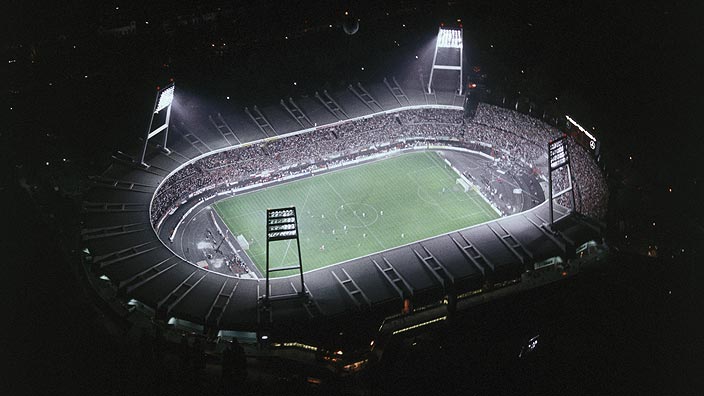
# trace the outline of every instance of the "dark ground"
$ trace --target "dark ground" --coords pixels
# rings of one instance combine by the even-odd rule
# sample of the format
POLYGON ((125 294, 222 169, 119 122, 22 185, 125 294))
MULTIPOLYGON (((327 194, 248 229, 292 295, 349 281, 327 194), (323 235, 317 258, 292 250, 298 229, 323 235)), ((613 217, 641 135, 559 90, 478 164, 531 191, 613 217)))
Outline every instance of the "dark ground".
MULTIPOLYGON (((364 386, 370 393, 525 394, 632 394, 677 395, 701 394, 704 387, 699 371, 704 354, 701 320, 704 304, 701 244, 704 239, 701 204, 704 188, 699 157, 703 147, 700 129, 704 12, 692 2, 618 4, 606 1, 573 5, 548 1, 526 4, 480 1, 454 4, 405 1, 353 2, 362 20, 360 31, 350 42, 337 28, 331 33, 314 29, 340 17, 341 3, 287 2, 285 7, 262 1, 256 6, 235 5, 235 25, 221 24, 218 28, 176 33, 176 39, 153 33, 113 42, 95 34, 99 24, 112 22, 111 7, 76 1, 50 6, 42 2, 12 3, 6 58, 19 60, 1 67, 9 73, 9 89, 3 93, 11 107, 0 135, 4 173, 1 194, 5 251, 11 252, 3 261, 3 394, 160 394, 157 390, 218 389, 206 377, 199 387, 176 376, 174 368, 156 368, 140 357, 141 349, 106 330, 105 319, 76 272, 79 216, 76 198, 84 176, 100 168, 114 149, 131 145, 142 130, 154 80, 174 74, 186 91, 216 98, 229 91, 238 99, 257 91, 258 100, 283 96, 293 78, 301 82, 292 95, 355 78, 376 78, 373 70, 398 67, 447 15, 462 16, 470 51, 490 74, 488 84, 512 97, 524 96, 597 127, 613 196, 608 223, 609 242, 623 252, 614 256, 613 269, 601 276, 559 286, 543 295, 519 297, 488 307, 472 316, 471 326, 443 332, 397 349, 398 360, 372 371, 364 386), (516 360, 512 351, 518 339, 540 330, 541 342, 531 358, 516 360), (199 48, 221 38, 237 49, 220 56, 199 48), (641 255, 646 245, 658 244, 659 257, 652 260, 641 255), (300 51, 317 59, 326 53, 325 62, 301 61, 300 51), (307 26, 313 33, 291 34, 293 43, 280 39, 289 32, 300 32, 307 26), (369 63, 369 75, 356 76, 359 64, 369 63), (258 75, 272 76, 266 88, 258 75), (382 53, 389 62, 374 66, 382 53), (155 381, 144 373, 157 373, 155 381)), ((192 9, 192 4, 121 5, 126 14, 139 20, 192 9)), ((315 390, 275 383, 245 388, 259 395, 286 388, 290 394, 315 390)))

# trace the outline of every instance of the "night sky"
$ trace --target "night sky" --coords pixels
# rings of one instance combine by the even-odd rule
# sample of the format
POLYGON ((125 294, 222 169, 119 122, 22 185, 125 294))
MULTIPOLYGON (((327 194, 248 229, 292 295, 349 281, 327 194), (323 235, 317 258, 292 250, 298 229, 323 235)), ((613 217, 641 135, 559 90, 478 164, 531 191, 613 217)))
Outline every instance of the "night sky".
MULTIPOLYGON (((527 96, 541 107, 572 115, 602 139, 603 161, 612 196, 607 224, 607 239, 624 254, 624 266, 602 283, 592 282, 575 292, 575 303, 585 308, 585 317, 564 319, 542 316, 555 332, 573 332, 581 336, 562 339, 580 346, 556 346, 532 367, 516 367, 506 384, 500 368, 478 388, 455 388, 484 394, 491 391, 604 394, 693 394, 703 383, 695 367, 704 365, 700 321, 703 308, 701 252, 704 239, 701 115, 704 80, 704 6, 694 1, 649 2, 467 1, 258 1, 254 3, 206 1, 127 1, 75 2, 11 1, 4 13, 9 27, 3 38, 3 126, 0 130, 3 218, 10 254, 3 262, 5 329, 2 348, 17 370, 1 380, 6 394, 38 393, 59 389, 84 394, 123 394, 135 390, 114 379, 130 371, 131 357, 121 351, 121 341, 104 335, 100 318, 69 264, 78 237, 80 196, 86 177, 105 168, 113 151, 133 146, 146 127, 154 86, 175 77, 180 91, 212 109, 272 102, 278 98, 344 86, 350 81, 378 81, 390 71, 410 72, 414 55, 431 40, 440 22, 462 19, 469 64, 481 66, 488 74, 488 85, 514 99, 527 96), (219 8, 228 10, 217 23, 200 28, 163 30, 180 16, 219 8), (347 9, 361 19, 359 32, 350 38, 339 28, 347 9), (110 38, 100 31, 127 24, 135 20, 137 34, 121 39, 110 38), (658 244, 658 259, 643 258, 642 245, 658 244), (585 373, 564 369, 564 364, 585 368, 585 373), (591 322, 598 335, 584 337, 591 322), (604 293, 592 301, 588 296, 596 290, 604 293), (548 373, 559 372, 564 378, 556 379, 548 373)), ((454 385, 464 373, 451 370, 438 375, 454 385)), ((422 382, 403 389, 406 394, 431 386, 422 382)), ((419 370, 411 362, 406 370, 419 370)), ((447 357, 435 357, 450 365, 447 357)))

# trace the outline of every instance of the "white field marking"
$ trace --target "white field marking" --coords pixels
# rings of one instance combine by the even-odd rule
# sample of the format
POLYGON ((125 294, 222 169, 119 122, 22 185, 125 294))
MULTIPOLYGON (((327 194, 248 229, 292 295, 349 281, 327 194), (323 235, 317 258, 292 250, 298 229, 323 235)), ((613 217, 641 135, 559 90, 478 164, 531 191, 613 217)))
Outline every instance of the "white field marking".
POLYGON ((407 175, 409 175, 422 172, 423 171, 432 170, 436 168, 436 166, 435 164, 431 165, 431 166, 423 168, 417 168, 411 171, 406 172, 407 175))
POLYGON ((440 209, 441 212, 445 215, 448 220, 450 220, 454 218, 454 216, 452 216, 444 210, 444 208, 436 201, 431 201, 422 197, 421 192, 421 190, 425 191, 425 189, 418 182, 418 181, 413 178, 409 176, 410 179, 415 183, 417 187, 416 192, 417 196, 423 201, 440 209))
MULTIPOLYGON (((482 213, 491 217, 496 213, 494 212, 487 212, 487 210, 484 206, 485 202, 481 203, 477 200, 474 194, 481 194, 471 189, 463 193, 472 201, 475 206, 479 208, 479 211, 473 212, 471 216, 482 214, 482 213)), ((469 216, 463 216, 459 218, 464 218, 469 216)), ((455 174, 452 176, 456 175, 456 172, 452 172, 455 174)), ((467 200, 459 200, 462 202, 467 200)), ((462 177, 464 176, 459 175, 462 177)))
MULTIPOLYGON (((496 217, 491 219, 486 220, 481 223, 466 227, 462 227, 455 230, 449 231, 443 234, 440 234, 417 240, 386 249, 382 251, 371 253, 324 266, 306 271, 307 273, 324 270, 355 260, 366 257, 369 257, 376 254, 382 254, 388 251, 405 247, 416 243, 420 243, 437 237, 441 235, 445 235, 462 231, 499 221, 496 217)), ((536 210, 542 206, 547 204, 547 200, 543 202, 535 207, 522 212, 515 213, 501 218, 510 218, 523 215, 536 210)), ((487 201, 485 197, 480 193, 475 191, 480 197, 487 201)), ((289 278, 298 275, 289 275, 278 278, 289 278)))
MULTIPOLYGON (((440 234, 424 238, 406 243, 380 251, 345 260, 307 271, 304 273, 307 273, 324 270, 355 260, 376 255, 382 255, 387 252, 395 249, 399 249, 405 247, 418 243, 424 242, 440 236, 459 232, 475 228, 501 220, 517 217, 536 210, 544 205, 547 205, 547 201, 546 201, 526 211, 512 214, 504 217, 487 220, 481 223, 466 227, 463 227, 440 234)), ((280 278, 289 278, 297 275, 280 276, 280 278)))
POLYGON ((279 266, 283 266, 283 262, 284 263, 289 250, 292 240, 291 238, 290 240, 288 240, 287 246, 285 250, 280 263, 279 266))
MULTIPOLYGON (((220 208, 225 212, 232 212, 233 210, 229 208, 228 201, 246 196, 252 194, 282 187, 292 183, 309 181, 309 178, 298 178, 300 179, 287 180, 274 185, 270 185, 259 188, 252 189, 236 195, 224 198, 221 200, 213 203, 210 205, 225 206, 220 208)), ((386 156, 342 167, 338 169, 332 169, 316 176, 324 176, 330 174, 351 170, 359 167, 397 158, 404 156, 410 156, 416 154, 422 154, 418 152, 393 152, 386 156)), ((236 215, 227 214, 228 219, 235 219, 259 213, 259 209, 251 212, 240 213, 236 215)), ((429 167, 416 169, 410 172, 411 173, 419 172, 424 170, 433 169, 434 165, 429 167)))
POLYGON ((474 212, 469 212, 469 213, 462 216, 455 216, 454 219, 460 219, 473 218, 484 213, 481 211, 472 211, 474 212))
MULTIPOLYGON (((251 188, 241 193, 236 193, 213 203, 216 204, 236 198, 241 197, 258 192, 278 188, 292 183, 308 181, 314 176, 322 176, 340 172, 345 172, 356 168, 381 162, 388 160, 395 159, 408 155, 420 154, 420 152, 409 149, 403 149, 386 152, 381 156, 363 160, 361 162, 350 164, 346 164, 330 169, 326 169, 315 174, 309 172, 298 174, 299 178, 280 181, 270 181, 261 186, 255 188, 251 188), (305 175, 311 175, 306 178, 305 175)), ((474 154, 481 154, 473 151, 467 151, 474 154)))
MULTIPOLYGON (((380 245, 381 249, 385 249, 385 247, 381 242, 376 235, 375 236, 356 213, 355 214, 356 218, 357 217, 361 224, 363 224, 365 229, 371 234, 372 234, 379 245, 380 245)), ((327 178, 323 178, 328 185, 329 185, 332 190, 339 198, 342 202, 343 205, 348 203, 345 200, 329 182, 327 178)))
POLYGON ((486 197, 479 191, 478 190, 474 190, 474 194, 475 193, 482 199, 483 199, 486 204, 493 209, 494 209, 494 212, 488 211, 487 210, 483 205, 479 205, 482 209, 484 213, 490 216, 498 215, 499 218, 502 217, 502 214, 498 212, 498 209, 495 209, 490 200, 486 197))
MULTIPOLYGON (((379 216, 379 212, 373 205, 361 203, 353 202, 348 202, 347 205, 356 205, 365 206, 375 211, 375 215, 376 215, 375 219, 368 223, 369 224, 362 222, 362 226, 356 226, 348 224, 341 220, 339 216, 339 212, 344 209, 341 207, 336 210, 335 215, 336 220, 343 225, 345 230, 348 225, 351 228, 362 228, 366 226, 370 226, 374 224, 378 220, 379 216)), ((352 213, 356 215, 356 211, 352 213)))
MULTIPOLYGON (((483 213, 489 215, 490 217, 494 214, 491 212, 487 212, 487 209, 474 198, 471 192, 481 195, 482 194, 476 191, 471 190, 464 193, 473 201, 473 202, 483 213)), ((440 163, 438 159, 434 158, 433 159, 436 165, 442 168, 449 174, 453 177, 458 175, 458 173, 451 169, 448 170, 444 165, 444 163, 440 163)), ((485 197, 481 197, 488 203, 488 201, 485 197)), ((460 177, 464 178, 464 175, 459 174, 460 177)), ((430 153, 426 153, 431 157, 430 153)))
MULTIPOLYGON (((359 167, 397 158, 406 155, 421 154, 416 152, 392 152, 387 155, 347 166, 341 167, 337 169, 332 169, 316 176, 326 176, 329 174, 348 171, 359 167)), ((261 188, 256 188, 221 200, 210 205, 225 206, 227 207, 221 208, 225 213, 234 211, 228 207, 227 201, 231 200, 251 194, 281 187, 292 183, 299 182, 308 181, 308 178, 287 180, 278 184, 265 186, 261 188)), ((262 212, 258 210, 242 213, 236 215, 227 215, 228 219, 237 219, 243 217, 247 217, 262 212)), ((256 254, 244 253, 250 257, 259 256, 263 254, 256 254)), ((254 237, 250 243, 250 252, 253 247, 255 240, 254 237)), ((311 182, 311 188, 315 184, 311 182)), ((376 210, 377 209, 370 205, 369 206, 376 210)), ((339 198, 340 195, 335 191, 339 198)), ((419 172, 424 169, 418 169, 419 172)), ((346 203, 343 199, 343 205, 346 203)))
MULTIPOLYGON (((496 212, 492 212, 487 210, 484 205, 478 202, 473 198, 471 198, 475 201, 476 205, 480 207, 483 213, 490 217, 492 217, 496 214, 498 214, 496 212)), ((484 203, 488 205, 490 205, 485 197, 481 196, 485 201, 484 203)), ((480 194, 481 195, 482 194, 477 191, 475 191, 476 194, 480 194)))
MULTIPOLYGON (((314 184, 311 183, 305 196, 301 211, 305 210, 308 200, 310 196, 310 193, 313 188, 314 184)), ((292 242, 291 238, 288 242, 286 249, 283 255, 280 263, 279 266, 283 266, 283 265, 286 260, 286 258, 292 242)))
POLYGON ((162 185, 170 178, 179 171, 189 165, 201 159, 217 153, 235 149, 242 147, 253 146, 261 143, 284 138, 313 131, 319 128, 325 128, 352 122, 366 118, 382 115, 392 114, 409 110, 422 109, 441 109, 462 111, 462 106, 446 105, 427 105, 414 105, 404 106, 394 109, 381 111, 352 118, 312 127, 292 132, 274 137, 269 137, 241 143, 235 146, 228 146, 203 153, 183 163, 174 169, 162 179, 154 191, 156 192, 152 197, 149 204, 149 215, 151 216, 153 202, 157 192, 161 189, 162 185))
MULTIPOLYGON (((439 236, 477 227, 497 221, 499 219, 493 218, 481 223, 466 227, 462 227, 445 233, 432 236, 413 241, 379 251, 341 261, 306 271, 305 273, 328 269, 338 265, 365 257, 377 254, 382 254, 388 251, 408 246, 413 244, 418 243, 435 238, 439 236)), ((405 154, 418 153, 417 151, 408 151, 394 152, 388 156, 380 158, 376 158, 372 160, 333 170, 318 174, 318 176, 325 176, 339 171, 343 171, 365 165, 383 161, 389 159, 402 156, 405 154)), ((526 211, 504 216, 507 218, 518 216, 536 209, 542 206, 547 200, 539 205, 526 211)), ((454 151, 467 152, 476 155, 482 155, 482 153, 474 152, 470 150, 456 150, 454 151)), ((300 179, 284 181, 281 185, 299 181, 303 181, 300 179)), ((255 256, 261 256, 265 252, 261 252, 256 254, 248 254, 250 257, 255 256)), ((286 275, 288 276, 276 277, 282 279, 292 277, 298 275, 286 275)), ((236 196, 241 196, 259 190, 257 189, 236 196)), ((450 147, 438 147, 445 150, 454 149, 450 147)), ((486 201, 485 197, 479 193, 478 194, 486 201)), ((228 277, 234 277, 230 275, 224 275, 228 277)), ((250 241, 250 246, 253 244, 250 241)), ((235 198, 233 197, 227 199, 235 198)))
MULTIPOLYGON (((368 225, 364 225, 364 228, 371 234, 382 249, 385 249, 385 247, 381 242, 377 236, 366 226, 368 225)), ((364 224, 362 220, 359 216, 360 215, 355 214, 355 215, 362 224, 364 224)))
MULTIPOLYGON (((258 267, 256 263, 248 253, 242 248, 241 253, 250 258, 251 263, 254 268, 250 268, 250 270, 255 279, 259 279, 257 273, 261 276, 261 271, 258 267)), ((215 205, 210 209, 213 211, 214 217, 217 216, 227 229, 234 238, 235 235, 230 228, 216 209, 215 205)), ((239 252, 232 243, 229 238, 225 238, 225 240, 230 247, 234 252, 239 252)), ((252 241, 250 241, 250 251, 256 242, 255 238, 252 238, 252 241)), ((218 224, 217 225, 217 219, 215 224, 217 228, 221 231, 218 224)), ((228 208, 224 210, 229 210, 228 208)), ((246 265, 249 267, 249 264, 246 265)))
POLYGON ((484 205, 484 204, 488 204, 487 199, 482 196, 483 197, 485 202, 481 203, 477 201, 477 199, 473 196, 472 192, 479 195, 481 194, 479 192, 472 189, 471 188, 469 192, 468 190, 465 194, 467 194, 476 206, 480 209, 482 213, 491 217, 497 213, 495 212, 488 212, 484 205))
MULTIPOLYGON (((149 213, 151 216, 152 210, 153 202, 161 188, 172 176, 185 167, 201 159, 214 154, 236 148, 257 144, 272 139, 267 138, 243 143, 237 146, 230 146, 210 151, 193 158, 174 169, 165 177, 160 182, 151 198, 149 206, 149 213)), ((351 165, 345 166, 329 171, 321 172, 324 174, 340 171, 363 165, 388 159, 405 154, 416 153, 416 148, 397 149, 387 152, 384 156, 376 157, 372 159, 351 165)), ((380 114, 390 114, 401 111, 426 108, 441 109, 462 110, 462 107, 450 105, 413 105, 371 114, 372 116, 380 114)), ((493 160, 493 157, 477 151, 449 146, 428 145, 426 150, 448 150, 469 153, 493 160)), ((288 134, 280 135, 276 138, 282 138, 314 130, 322 126, 311 128, 293 132, 288 134)), ((188 260, 176 253, 172 248, 159 238, 163 246, 176 256, 188 262, 188 260)), ((354 118, 325 125, 330 126, 365 118, 365 116, 361 116, 354 118)), ((161 223, 165 218, 159 221, 158 226, 152 225, 152 229, 158 236, 161 223)), ((238 277, 207 270, 205 271, 216 273, 231 278, 241 279, 238 277)), ((288 180, 280 184, 301 180, 297 179, 295 180, 288 180)), ((513 214, 515 215, 523 212, 513 214)))

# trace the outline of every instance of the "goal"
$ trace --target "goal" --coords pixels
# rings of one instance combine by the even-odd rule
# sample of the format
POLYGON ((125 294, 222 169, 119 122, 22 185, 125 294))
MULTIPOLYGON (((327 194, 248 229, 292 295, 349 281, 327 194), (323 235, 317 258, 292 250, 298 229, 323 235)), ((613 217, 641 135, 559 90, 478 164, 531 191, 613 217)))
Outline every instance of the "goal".
POLYGON ((241 234, 237 236, 236 239, 238 243, 243 250, 249 250, 249 244, 248 242, 242 234, 241 234))
POLYGON ((456 184, 460 185, 460 187, 462 187, 464 192, 468 192, 471 188, 471 186, 469 183, 469 182, 462 178, 457 178, 456 180, 456 184))

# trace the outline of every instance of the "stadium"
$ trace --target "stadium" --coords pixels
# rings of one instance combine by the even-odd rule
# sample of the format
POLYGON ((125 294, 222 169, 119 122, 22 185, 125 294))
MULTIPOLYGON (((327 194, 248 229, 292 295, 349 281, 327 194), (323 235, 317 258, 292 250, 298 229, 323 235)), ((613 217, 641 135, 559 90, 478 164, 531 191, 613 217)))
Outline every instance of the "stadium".
POLYGON ((151 124, 142 145, 131 152, 117 152, 107 170, 91 178, 92 187, 83 204, 85 267, 97 291, 119 315, 127 316, 135 310, 150 318, 209 337, 247 337, 270 348, 296 348, 322 354, 348 371, 355 370, 385 337, 409 334, 451 319, 454 314, 491 300, 569 278, 598 264, 605 247, 602 237, 608 190, 597 161, 598 140, 568 116, 550 120, 533 113, 531 109, 480 102, 477 84, 463 78, 461 29, 439 29, 432 64, 427 65, 429 78, 398 79, 391 75, 379 82, 359 82, 339 91, 323 91, 266 105, 210 114, 179 103, 178 88, 173 83, 157 90, 152 120, 163 124, 154 130, 151 124), (276 214, 296 220, 277 227, 276 214), (447 65, 448 59, 459 58, 459 65, 447 65))

